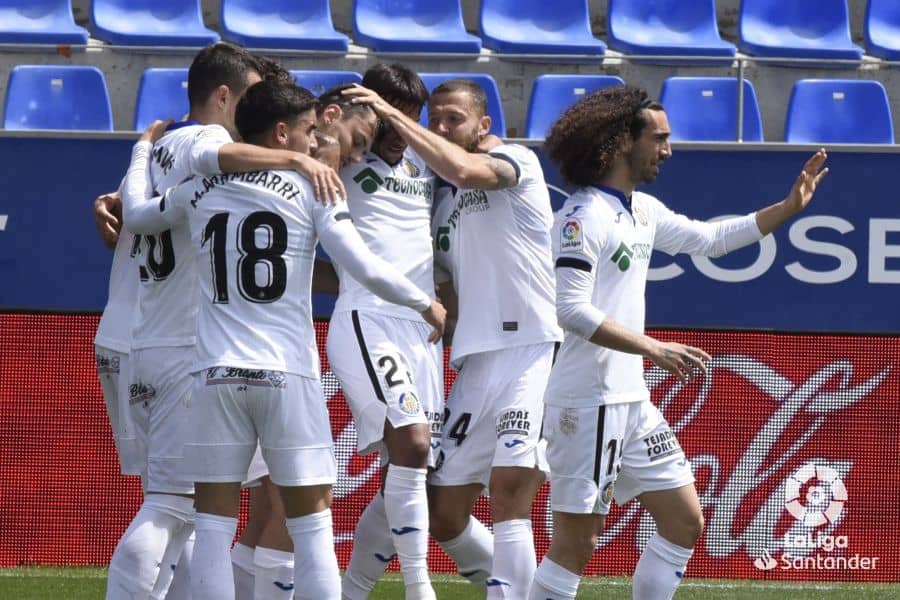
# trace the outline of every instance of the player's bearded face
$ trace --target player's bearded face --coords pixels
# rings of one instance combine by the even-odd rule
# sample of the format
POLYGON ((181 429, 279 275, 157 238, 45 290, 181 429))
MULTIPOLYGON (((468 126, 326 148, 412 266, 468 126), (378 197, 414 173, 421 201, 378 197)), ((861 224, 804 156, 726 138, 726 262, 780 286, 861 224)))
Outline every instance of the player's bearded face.
POLYGON ((463 91, 457 91, 431 97, 429 104, 428 126, 431 131, 460 146, 468 152, 474 152, 481 140, 487 132, 483 122, 483 115, 480 115, 468 93, 463 91))
POLYGON ((672 152, 669 140, 670 130, 665 112, 645 109, 643 113, 646 123, 638 139, 634 141, 632 148, 628 155, 628 162, 634 183, 651 183, 658 177, 660 170, 660 164, 671 156, 672 152))

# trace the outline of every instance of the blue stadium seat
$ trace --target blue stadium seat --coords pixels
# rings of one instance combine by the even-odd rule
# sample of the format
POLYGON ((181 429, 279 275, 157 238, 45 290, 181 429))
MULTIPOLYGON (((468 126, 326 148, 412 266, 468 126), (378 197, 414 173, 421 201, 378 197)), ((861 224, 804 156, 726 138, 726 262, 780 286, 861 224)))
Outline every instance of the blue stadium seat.
POLYGON ((649 55, 720 56, 732 57, 737 53, 734 45, 721 39, 718 30, 714 0, 693 0, 689 2, 682 0, 609 0, 608 14, 609 48, 628 54, 649 55))
POLYGON ((353 13, 354 41, 378 52, 424 52, 479 53, 481 49, 481 39, 466 32, 463 23, 460 0, 432 0, 416 2, 405 0, 356 0, 353 13))
POLYGON ((292 70, 290 73, 298 85, 307 89, 315 95, 319 96, 326 91, 338 85, 349 83, 362 83, 362 78, 359 73, 352 71, 306 70, 292 70))
POLYGON ((480 30, 485 46, 498 52, 510 54, 561 54, 602 55, 605 51, 605 44, 594 37, 591 31, 587 0, 557 0, 550 2, 546 0, 482 0, 480 11, 480 30))
POLYGON ((868 54, 887 60, 900 61, 900 4, 895 0, 868 0, 867 10, 864 25, 864 32, 868 54))
POLYGON ((747 54, 764 57, 806 58, 832 60, 839 59, 860 60, 864 50, 851 42, 847 4, 845 0, 742 0, 739 27, 739 49, 747 54))
POLYGON ((6 0, 0 3, 0 44, 66 44, 83 45, 87 43, 88 32, 75 24, 70 0, 6 0))
POLYGON ((144 71, 140 83, 137 96, 134 120, 134 130, 143 130, 153 121, 157 119, 166 119, 181 120, 189 111, 189 103, 187 93, 188 68, 151 68, 144 71))
POLYGON ((218 41, 219 35, 204 27, 199 0, 93 0, 91 5, 92 34, 97 38, 115 45, 138 46, 171 46, 202 47, 218 41))
MULTIPOLYGON (((488 114, 492 120, 490 133, 502 137, 506 137, 506 127, 504 113, 501 98, 495 81, 491 75, 482 73, 418 73, 429 92, 429 93, 441 83, 449 79, 469 79, 480 85, 484 90, 487 96, 488 114)), ((427 104, 422 112, 420 123, 427 128, 427 104)))
MULTIPOLYGON (((724 142, 737 140, 738 105, 737 79, 732 77, 672 77, 665 80, 660 95, 660 102, 664 105, 672 132, 671 141, 709 141, 724 142)), ((754 88, 750 81, 744 80, 743 142, 763 142, 763 133, 760 111, 754 88)))
POLYGON ((348 40, 346 36, 335 31, 327 0, 268 0, 264 3, 257 0, 221 0, 221 22, 222 38, 249 48, 309 50, 347 52, 348 40))
POLYGON ((789 103, 785 127, 785 141, 791 143, 843 143, 894 144, 894 139, 892 118, 885 87, 879 81, 834 79, 830 80, 806 79, 797 81, 793 87, 789 103))
POLYGON ((111 107, 104 76, 100 70, 91 66, 21 65, 13 68, 9 76, 4 109, 4 128, 20 130, 42 129, 95 130, 111 131, 113 127, 111 107))
POLYGON ((567 108, 585 96, 603 88, 625 84, 619 76, 591 75, 556 75, 541 75, 535 79, 531 93, 525 129, 525 138, 540 139, 545 137, 552 125, 567 108))

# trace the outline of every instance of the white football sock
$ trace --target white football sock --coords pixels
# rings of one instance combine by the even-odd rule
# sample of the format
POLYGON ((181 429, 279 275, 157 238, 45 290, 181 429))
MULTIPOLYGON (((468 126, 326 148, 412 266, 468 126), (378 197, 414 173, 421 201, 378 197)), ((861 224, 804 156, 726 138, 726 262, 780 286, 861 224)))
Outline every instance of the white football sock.
POLYGON ((330 508, 317 513, 287 519, 287 528, 294 543, 295 581, 304 583, 295 588, 295 599, 300 600, 339 600, 341 595, 340 577, 333 539, 332 514, 330 508))
POLYGON ((383 575, 395 552, 393 539, 387 519, 384 499, 381 493, 377 493, 361 515, 354 532, 353 551, 342 582, 342 595, 347 600, 366 600, 377 582, 383 575))
POLYGON ((427 561, 428 539, 428 506, 426 492, 426 469, 412 468, 389 464, 384 486, 384 497, 387 519, 391 529, 394 545, 397 551, 404 583, 407 588, 406 600, 426 600, 434 597, 429 578, 427 561))
POLYGON ((292 600, 294 588, 294 557, 293 553, 257 546, 254 555, 253 562, 255 570, 254 600, 292 600))
POLYGON ((176 570, 181 561, 181 558, 185 544, 190 536, 193 534, 193 516, 192 514, 191 521, 174 534, 170 540, 162 559, 159 569, 159 573, 152 592, 150 598, 154 600, 163 600, 168 598, 172 600, 175 598, 168 595, 175 576, 176 570))
POLYGON ((643 551, 636 567, 633 579, 633 598, 643 600, 667 600, 671 599, 684 576, 687 564, 693 553, 693 549, 685 548, 672 543, 662 537, 658 532, 654 532, 643 551))
POLYGON ((490 574, 492 565, 494 541, 490 530, 473 516, 470 516, 467 526, 461 534, 449 541, 437 542, 456 564, 459 574, 480 588, 485 588, 485 583, 490 574))
POLYGON ((170 541, 184 525, 191 520, 193 513, 193 499, 166 494, 147 494, 138 512, 117 544, 110 563, 107 596, 107 600, 119 600, 123 598, 128 600, 149 598, 150 594, 159 575, 160 565, 170 541), (122 595, 124 589, 126 595, 122 595))
POLYGON ((575 600, 580 580, 580 575, 573 573, 545 556, 535 572, 528 598, 530 600, 575 600))
POLYGON ((494 523, 494 554, 490 578, 486 582, 488 599, 511 598, 519 599, 526 598, 536 569, 536 557, 531 523, 530 519, 513 519, 494 523))
POLYGON ((193 559, 191 583, 191 592, 193 600, 235 600, 235 590, 230 553, 230 548, 237 529, 237 518, 228 517, 206 513, 198 513, 195 522, 196 541, 193 559))
POLYGON ((195 537, 192 525, 191 532, 183 546, 182 552, 176 567, 172 581, 164 600, 191 600, 190 586, 191 576, 191 569, 195 537))
POLYGON ((238 542, 239 543, 235 543, 231 551, 231 558, 233 574, 235 585, 235 600, 253 600, 255 587, 255 568, 254 561, 255 549, 238 542))

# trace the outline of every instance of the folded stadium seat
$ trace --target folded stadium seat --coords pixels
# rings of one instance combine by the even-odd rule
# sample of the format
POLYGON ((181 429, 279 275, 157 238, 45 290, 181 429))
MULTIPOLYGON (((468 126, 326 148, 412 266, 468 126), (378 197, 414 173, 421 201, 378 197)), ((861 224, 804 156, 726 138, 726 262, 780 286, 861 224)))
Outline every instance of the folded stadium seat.
POLYGON ((846 0, 742 0, 739 24, 739 49, 747 54, 764 57, 807 58, 833 60, 838 59, 861 60, 863 49, 851 42, 848 12, 846 0))
POLYGON ((134 120, 134 130, 143 130, 153 121, 157 119, 172 119, 177 121, 183 119, 189 111, 189 103, 187 94, 188 68, 151 68, 145 70, 141 78, 137 95, 134 120))
POLYGON ((791 143, 841 143, 894 144, 892 118, 885 87, 879 81, 837 79, 829 80, 805 79, 797 81, 793 87, 789 103, 785 127, 785 141, 791 143))
POLYGON ((88 32, 75 24, 70 0, 20 0, 11 2, 7 0, 0 4, 0 44, 66 44, 83 45, 87 43, 88 32))
POLYGON ((219 35, 206 28, 203 24, 199 0, 92 0, 91 7, 92 33, 94 37, 114 45, 137 46, 169 46, 202 47, 218 41, 219 35))
POLYGON ((328 0, 268 0, 264 3, 257 0, 221 0, 221 27, 223 39, 251 48, 333 51, 346 52, 348 48, 348 40, 346 36, 334 30, 328 0))
POLYGON ((688 2, 681 0, 609 0, 608 12, 609 47, 626 54, 639 55, 721 56, 732 57, 737 53, 734 45, 721 39, 717 25, 714 0, 695 0, 688 2))
MULTIPOLYGON (((482 73, 418 73, 429 92, 429 93, 441 83, 449 79, 471 79, 483 88, 487 96, 487 109, 492 121, 490 133, 501 137, 506 137, 506 127, 504 113, 501 98, 495 81, 491 75, 482 73)), ((428 115, 428 109, 427 105, 423 108, 420 123, 427 128, 428 115)))
POLYGON ((594 37, 591 31, 587 0, 482 0, 479 19, 480 32, 485 46, 498 52, 510 54, 551 54, 604 55, 605 44, 594 37))
MULTIPOLYGON (((672 132, 671 141, 698 141, 733 142, 737 140, 738 106, 737 77, 670 77, 664 81, 660 95, 660 102, 664 105, 672 132)), ((763 142, 763 135, 760 111, 754 88, 750 81, 744 79, 743 142, 763 142)))
POLYGON ((536 77, 532 88, 525 128, 525 138, 540 139, 545 137, 553 124, 567 108, 585 96, 603 88, 625 84, 619 76, 591 75, 564 75, 552 74, 536 77))
POLYGON ((900 3, 895 0, 868 0, 867 10, 864 23, 864 32, 868 54, 887 60, 900 61, 900 3))
POLYGON ((354 4, 353 17, 354 42, 371 48, 377 52, 421 52, 480 53, 482 41, 476 36, 467 33, 464 28, 460 0, 432 0, 417 2, 405 0, 356 0, 354 4))
POLYGON ((94 66, 20 65, 13 68, 9 76, 4 107, 4 128, 20 130, 44 129, 89 130, 111 131, 113 127, 111 107, 105 80, 101 71, 94 66))
POLYGON ((358 72, 351 71, 307 70, 292 70, 290 73, 298 85, 307 89, 315 95, 318 96, 335 86, 348 83, 362 83, 362 77, 358 72))

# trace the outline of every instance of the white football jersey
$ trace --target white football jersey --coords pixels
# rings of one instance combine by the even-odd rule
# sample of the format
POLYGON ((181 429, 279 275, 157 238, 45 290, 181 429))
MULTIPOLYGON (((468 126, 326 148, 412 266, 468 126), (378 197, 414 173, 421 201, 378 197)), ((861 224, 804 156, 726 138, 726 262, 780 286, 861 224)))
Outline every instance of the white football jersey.
POLYGON ((452 249, 455 245, 453 234, 454 230, 449 226, 449 218, 452 211, 455 207, 453 192, 454 188, 439 177, 436 181, 435 198, 432 212, 431 233, 434 243, 434 277, 435 283, 443 283, 452 280, 452 249))
MULTIPOLYGON (((631 330, 643 333, 645 322, 645 291, 652 249, 658 249, 672 255, 682 252, 692 254, 719 255, 761 238, 753 214, 717 223, 694 221, 673 212, 651 195, 634 191, 630 201, 619 191, 601 185, 578 189, 557 213, 552 230, 554 259, 557 269, 572 268, 589 274, 593 281, 590 303, 604 315, 631 330)), ((574 407, 642 401, 651 398, 643 376, 643 356, 617 351, 594 344, 574 332, 567 331, 553 367, 545 396, 545 404, 574 407)))
MULTIPOLYGON (((138 299, 134 318, 132 348, 163 347, 194 345, 196 338, 196 313, 194 255, 190 248, 190 233, 186 222, 180 222, 170 229, 154 235, 139 235, 134 246, 140 254, 138 299)), ((150 183, 153 191, 160 194, 193 175, 209 175, 219 172, 218 148, 233 141, 226 129, 218 125, 202 125, 196 122, 187 121, 171 126, 153 148, 150 165, 150 183)))
POLYGON ((516 169, 519 182, 513 187, 497 190, 455 190, 453 206, 447 219, 450 230, 452 275, 459 298, 459 317, 452 345, 451 360, 456 367, 470 354, 544 342, 559 341, 562 337, 555 314, 555 288, 550 241, 550 229, 553 219, 549 195, 538 158, 532 151, 521 145, 505 144, 492 149, 490 155, 509 161, 516 169))
MULTIPOLYGON (((389 262, 429 296, 434 295, 433 254, 430 224, 436 176, 415 153, 408 150, 400 161, 392 167, 374 153, 367 154, 362 162, 350 164, 341 170, 341 177, 348 194, 347 201, 354 225, 364 241, 374 254, 389 262)), ((421 315, 410 308, 386 302, 351 277, 338 263, 334 264, 340 279, 340 290, 334 312, 360 310, 423 322, 421 315)))
POLYGON ((122 227, 114 252, 109 281, 108 299, 100 320, 94 341, 97 345, 126 354, 130 352, 132 343, 131 336, 138 290, 137 266, 134 257, 134 236, 122 227))

